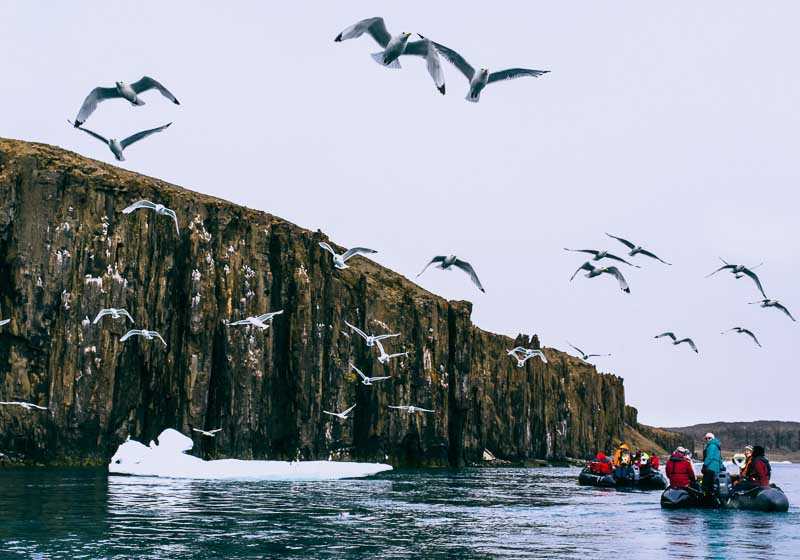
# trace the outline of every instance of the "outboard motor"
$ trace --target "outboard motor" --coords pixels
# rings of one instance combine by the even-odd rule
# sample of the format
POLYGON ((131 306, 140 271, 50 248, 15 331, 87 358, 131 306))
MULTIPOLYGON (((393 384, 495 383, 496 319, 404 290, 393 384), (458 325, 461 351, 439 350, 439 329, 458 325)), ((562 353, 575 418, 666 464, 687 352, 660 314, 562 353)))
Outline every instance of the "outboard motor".
POLYGON ((639 481, 640 477, 640 467, 636 465, 634 465, 630 468, 632 468, 633 476, 633 480, 635 481, 639 481))
POLYGON ((732 495, 733 489, 733 485, 731 475, 727 471, 723 470, 717 477, 717 495, 722 502, 726 501, 732 495))

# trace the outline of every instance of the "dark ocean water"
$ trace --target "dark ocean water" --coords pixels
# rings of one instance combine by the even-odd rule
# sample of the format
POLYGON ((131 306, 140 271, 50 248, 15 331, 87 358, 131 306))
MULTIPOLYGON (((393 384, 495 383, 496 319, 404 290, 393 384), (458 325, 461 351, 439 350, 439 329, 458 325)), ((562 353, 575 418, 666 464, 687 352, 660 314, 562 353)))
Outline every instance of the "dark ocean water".
POLYGON ((662 511, 659 505, 660 492, 606 490, 577 486, 578 468, 426 470, 397 471, 370 479, 300 483, 195 481, 109 476, 104 469, 0 469, 0 558, 157 558, 161 559, 232 558, 573 558, 630 556, 643 559, 668 558, 800 558, 800 465, 774 465, 773 479, 790 496, 791 510, 783 514, 734 511, 662 511))

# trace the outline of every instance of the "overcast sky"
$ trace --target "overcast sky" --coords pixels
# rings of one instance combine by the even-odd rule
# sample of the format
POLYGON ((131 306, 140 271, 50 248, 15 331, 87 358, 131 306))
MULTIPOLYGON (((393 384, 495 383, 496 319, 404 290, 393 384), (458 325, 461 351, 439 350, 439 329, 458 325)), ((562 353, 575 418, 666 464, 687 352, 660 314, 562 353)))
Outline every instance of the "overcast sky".
POLYGON ((378 7, 376 2, 199 3, 195 2, 3 2, 0 23, 0 136, 54 144, 198 191, 278 215, 309 229, 321 229, 342 246, 364 245, 378 250, 375 260, 413 279, 432 255, 454 253, 473 263, 488 293, 478 293, 466 275, 429 270, 418 282, 444 298, 473 300, 475 324, 494 333, 537 333, 545 346, 568 350, 566 339, 589 352, 614 354, 596 361, 599 370, 624 376, 628 403, 639 408, 642 422, 670 426, 706 421, 771 419, 798 420, 798 325, 778 311, 747 304, 760 296, 751 280, 726 274, 703 278, 726 260, 756 266, 766 291, 800 317, 800 245, 798 148, 800 79, 797 67, 799 4, 790 0, 759 3, 726 0, 688 3, 598 2, 436 2, 411 0, 378 7), (334 44, 336 34, 359 19, 383 15, 390 32, 417 31, 461 52, 474 65, 496 69, 517 66, 551 70, 548 75, 489 85, 478 104, 466 103, 467 81, 446 62, 447 96, 438 95, 421 60, 402 60, 403 70, 383 69, 368 56, 379 49, 369 36, 334 44), (92 87, 139 79, 144 73, 162 81, 181 101, 179 108, 153 92, 144 95, 147 106, 134 108, 124 102, 106 102, 86 124, 103 135, 120 138, 174 120, 172 128, 128 149, 126 162, 116 163, 107 147, 67 125, 92 87), (584 259, 562 247, 626 250, 604 231, 639 242, 675 266, 635 257, 642 270, 621 265, 633 292, 624 295, 611 277, 568 279, 584 259), (695 339, 701 354, 652 337, 666 329, 695 339), (735 325, 752 329, 764 345, 759 349, 745 335, 719 333, 735 325))

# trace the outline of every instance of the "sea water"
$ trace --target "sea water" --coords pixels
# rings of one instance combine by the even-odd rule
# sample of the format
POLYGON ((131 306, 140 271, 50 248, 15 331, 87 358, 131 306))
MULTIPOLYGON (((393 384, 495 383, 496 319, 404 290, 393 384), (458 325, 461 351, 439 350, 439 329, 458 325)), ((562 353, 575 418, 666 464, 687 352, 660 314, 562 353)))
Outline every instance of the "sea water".
POLYGON ((108 475, 104 469, 0 469, 0 559, 111 558, 193 559, 210 558, 582 558, 592 557, 681 558, 800 558, 800 465, 774 465, 772 480, 785 490, 792 505, 788 514, 735 511, 663 511, 659 504, 660 491, 614 490, 577 486, 578 468, 425 470, 395 471, 367 479, 315 482, 198 481, 108 475))

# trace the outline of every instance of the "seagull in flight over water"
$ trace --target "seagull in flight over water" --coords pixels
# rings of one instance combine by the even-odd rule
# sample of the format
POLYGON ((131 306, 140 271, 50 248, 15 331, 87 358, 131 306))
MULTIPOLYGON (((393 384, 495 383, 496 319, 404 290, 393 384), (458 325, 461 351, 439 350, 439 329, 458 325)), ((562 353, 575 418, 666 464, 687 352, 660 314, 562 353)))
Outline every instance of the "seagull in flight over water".
POLYGON ((734 327, 723 332, 720 334, 725 334, 734 331, 741 334, 745 334, 752 338, 755 343, 760 347, 762 346, 755 335, 749 330, 745 328, 739 327, 734 327))
POLYGON ((347 419, 349 414, 356 406, 356 404, 354 404, 354 405, 342 412, 331 412, 323 410, 324 413, 333 416, 335 416, 343 420, 347 419))
POLYGON ((130 84, 120 81, 115 82, 115 87, 98 87, 91 91, 84 101, 76 117, 74 127, 80 127, 96 109, 98 103, 108 99, 120 98, 128 100, 133 105, 145 105, 144 101, 140 99, 139 94, 152 89, 156 89, 165 97, 176 104, 180 104, 173 94, 167 90, 164 86, 154 79, 147 76, 145 76, 138 81, 130 84))
POLYGON ((507 350, 507 354, 514 357, 517 361, 517 367, 523 367, 527 360, 537 356, 545 363, 547 363, 547 359, 542 351, 537 349, 529 349, 518 346, 511 350, 507 350))
POLYGON ((387 354, 380 340, 376 340, 375 342, 378 347, 379 351, 378 361, 382 364, 386 363, 391 359, 408 355, 408 352, 404 352, 392 354, 387 354))
POLYGON ((373 335, 367 335, 364 331, 345 321, 345 324, 358 334, 365 339, 367 348, 374 346, 377 341, 384 340, 388 338, 400 336, 400 333, 393 334, 373 335))
POLYGON ((615 277, 618 281, 620 289, 626 293, 630 293, 630 289, 624 277, 617 267, 613 266, 599 268, 594 266, 589 262, 585 262, 572 276, 570 279, 571 282, 577 274, 582 270, 589 271, 584 277, 591 278, 599 276, 605 273, 615 277))
POLYGON ((787 308, 783 305, 777 300, 768 299, 764 299, 759 301, 754 302, 750 302, 750 304, 759 304, 762 308, 773 307, 780 310, 789 317, 792 321, 796 321, 787 308))
POLYGON ((549 72, 545 70, 538 70, 522 68, 512 68, 493 72, 489 72, 488 68, 481 68, 477 71, 459 54, 455 51, 441 44, 433 42, 436 48, 442 56, 455 66, 466 78, 470 82, 468 92, 465 98, 468 101, 477 103, 480 99, 481 92, 487 85, 495 82, 525 77, 537 77, 549 72))
POLYGON ((141 336, 147 340, 152 340, 157 338, 159 340, 163 343, 166 348, 167 344, 161 335, 157 332, 144 329, 134 329, 129 331, 119 339, 123 342, 134 336, 141 336))
POLYGON ((101 309, 91 324, 97 324, 104 316, 111 315, 113 319, 118 319, 121 317, 127 317, 132 323, 136 323, 132 317, 126 309, 110 308, 101 309))
POLYGON ((415 414, 413 413, 420 412, 433 413, 434 410, 416 407, 412 405, 413 406, 409 406, 403 405, 397 406, 389 405, 388 408, 406 411, 410 414, 415 414))
POLYGON ((615 260, 629 265, 637 268, 641 268, 640 266, 631 263, 619 257, 604 250, 603 251, 588 249, 575 249, 563 248, 567 251, 588 253, 594 255, 592 261, 598 261, 604 258, 615 260))
POLYGON ((164 205, 154 203, 148 200, 141 200, 121 210, 123 214, 129 214, 141 208, 154 210, 159 215, 172 217, 174 221, 176 229, 176 233, 180 234, 177 216, 175 211, 165 207, 164 205))
POLYGON ((446 270, 453 266, 462 270, 468 274, 473 282, 481 291, 485 293, 485 291, 474 269, 471 264, 458 258, 453 254, 445 256, 435 256, 430 261, 417 276, 418 277, 422 275, 432 264, 437 263, 436 267, 441 269, 446 270))
POLYGON ((647 250, 643 249, 640 245, 636 245, 633 243, 623 238, 619 237, 606 233, 606 235, 622 243, 630 249, 629 256, 634 256, 640 254, 653 258, 665 264, 670 265, 672 264, 663 260, 659 257, 653 253, 647 250))
POLYGON ((162 131, 169 127, 172 123, 171 122, 156 128, 141 131, 121 140, 113 139, 115 138, 108 139, 101 135, 86 128, 75 126, 80 130, 105 143, 112 152, 118 161, 125 161, 123 151, 129 146, 151 135, 162 131))
POLYGON ((330 252, 333 257, 334 267, 338 269, 343 269, 350 268, 344 263, 357 254, 368 254, 377 253, 377 251, 362 247, 358 247, 352 248, 340 255, 336 253, 332 247, 327 242, 320 242, 319 246, 325 250, 330 252))
POLYGON ((764 263, 759 264, 754 267, 748 267, 744 265, 738 265, 730 264, 720 257, 720 260, 725 264, 705 277, 708 278, 723 270, 727 270, 734 274, 737 279, 745 275, 751 278, 755 283, 764 298, 768 298, 767 297, 758 277, 752 270, 764 263))
POLYGON ((192 430, 201 434, 205 436, 211 437, 215 437, 217 433, 221 431, 222 429, 220 428, 208 431, 202 430, 203 429, 192 428, 192 430))
POLYGON ((399 56, 410 55, 424 57, 426 61, 427 69, 439 92, 444 95, 446 90, 444 76, 438 54, 433 42, 419 34, 421 40, 409 42, 412 33, 405 32, 392 36, 388 31, 382 17, 373 17, 358 22, 338 34, 334 41, 338 42, 359 37, 366 32, 385 50, 371 54, 372 58, 383 66, 394 69, 400 69, 399 56))
POLYGON ((699 353, 697 348, 694 342, 691 338, 687 338, 677 339, 674 333, 670 332, 666 332, 655 336, 656 339, 663 337, 668 337, 673 340, 672 344, 677 345, 683 343, 688 343, 691 348, 697 353, 699 353))
POLYGON ((567 344, 575 350, 581 355, 581 359, 585 361, 592 357, 602 357, 611 356, 611 354, 588 354, 572 344, 567 340, 567 344))
POLYGON ((22 407, 26 410, 37 409, 44 410, 48 410, 48 408, 44 407, 34 404, 26 402, 16 401, 9 402, 0 402, 0 405, 14 405, 22 407))
POLYGON ((274 317, 283 313, 283 309, 278 311, 266 313, 255 317, 249 317, 245 319, 229 323, 228 326, 249 325, 254 326, 262 330, 269 328, 274 317))
POLYGON ((373 382, 379 381, 386 380, 391 378, 391 376, 386 376, 368 377, 359 369, 352 363, 350 363, 350 367, 360 376, 362 382, 364 386, 369 386, 373 384, 373 382))

